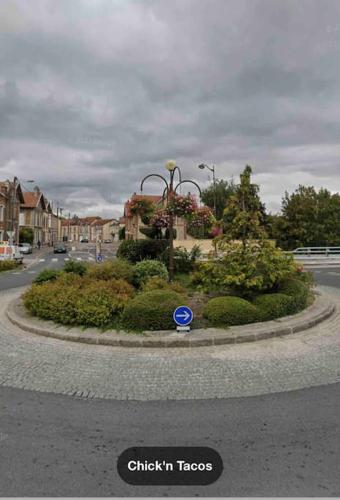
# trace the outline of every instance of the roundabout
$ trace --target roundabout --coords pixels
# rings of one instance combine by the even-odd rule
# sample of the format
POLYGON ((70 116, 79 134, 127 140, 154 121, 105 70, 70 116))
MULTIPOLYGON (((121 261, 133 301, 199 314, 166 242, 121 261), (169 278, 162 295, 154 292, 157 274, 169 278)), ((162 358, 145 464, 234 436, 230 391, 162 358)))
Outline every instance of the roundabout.
MULTIPOLYGON (((123 400, 128 399, 145 401, 159 400, 208 399, 249 396, 293 390, 336 382, 340 381, 340 314, 338 309, 332 314, 333 308, 327 309, 326 319, 319 324, 305 330, 285 336, 278 336, 257 342, 248 342, 187 349, 172 347, 159 349, 102 345, 91 345, 41 336, 23 330, 9 320, 6 314, 9 305, 20 296, 21 290, 1 292, 1 316, 0 339, 1 344, 0 383, 6 386, 91 398, 99 398, 123 400)), ((333 293, 325 296, 328 304, 337 303, 340 297, 333 293)), ((304 312, 297 317, 309 314, 304 312)))

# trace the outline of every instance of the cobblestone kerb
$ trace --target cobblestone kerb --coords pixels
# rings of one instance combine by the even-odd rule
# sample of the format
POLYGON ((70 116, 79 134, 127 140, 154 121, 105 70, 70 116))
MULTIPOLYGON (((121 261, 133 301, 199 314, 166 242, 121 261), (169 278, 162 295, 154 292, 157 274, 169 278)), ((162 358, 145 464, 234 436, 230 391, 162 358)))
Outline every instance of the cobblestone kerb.
POLYGON ((231 327, 227 329, 208 328, 204 329, 197 329, 188 334, 180 334, 174 331, 145 332, 141 335, 115 331, 103 332, 95 328, 83 330, 76 328, 67 328, 54 323, 30 316, 23 304, 21 299, 17 299, 11 302, 6 312, 7 316, 11 323, 28 332, 57 339, 88 344, 105 345, 119 347, 145 347, 149 348, 194 347, 213 346, 227 344, 236 344, 244 342, 250 342, 282 336, 307 330, 327 319, 335 312, 336 306, 328 297, 318 294, 313 304, 297 315, 284 317, 277 320, 240 326, 231 327))

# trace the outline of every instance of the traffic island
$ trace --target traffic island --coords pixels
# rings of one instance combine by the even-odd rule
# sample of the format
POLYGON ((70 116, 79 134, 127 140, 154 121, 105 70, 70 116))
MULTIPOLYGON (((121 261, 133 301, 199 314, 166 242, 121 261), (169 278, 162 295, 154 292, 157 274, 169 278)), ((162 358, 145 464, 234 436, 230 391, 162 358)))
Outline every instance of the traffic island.
POLYGON ((280 337, 309 329, 327 319, 335 312, 336 308, 334 303, 327 297, 321 294, 316 294, 316 298, 312 305, 300 313, 271 321, 254 323, 242 326, 235 326, 228 328, 203 328, 194 330, 188 334, 178 333, 173 330, 147 331, 137 334, 120 331, 111 330, 103 333, 100 329, 94 328, 83 329, 77 328, 67 328, 50 321, 42 320, 32 316, 26 311, 22 299, 17 299, 10 303, 6 313, 9 321, 24 331, 61 340, 90 344, 120 347, 163 348, 181 347, 186 348, 193 348, 258 341, 275 337, 280 337))

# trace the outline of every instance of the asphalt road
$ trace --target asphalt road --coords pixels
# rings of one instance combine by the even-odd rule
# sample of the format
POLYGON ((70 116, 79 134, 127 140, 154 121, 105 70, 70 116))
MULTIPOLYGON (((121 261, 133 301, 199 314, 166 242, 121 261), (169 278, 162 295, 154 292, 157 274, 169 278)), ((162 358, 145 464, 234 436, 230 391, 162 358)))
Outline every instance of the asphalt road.
MULTIPOLYGON (((230 496, 340 496, 340 383, 303 390, 237 399, 141 402, 105 400, 84 400, 65 396, 0 387, 0 496, 230 496), (116 462, 120 452, 131 446, 210 446, 220 453, 224 462, 224 471, 217 483, 204 487, 136 487, 125 484, 117 475, 116 462)), ((335 276, 336 269, 318 272, 315 277, 319 283, 329 286, 340 286, 340 272, 335 276)))
MULTIPOLYGON (((36 275, 42 270, 46 268, 61 269, 67 260, 72 259, 85 262, 95 262, 95 246, 92 244, 79 244, 76 248, 69 244, 69 250, 67 254, 54 254, 52 249, 45 249, 43 253, 36 251, 31 255, 24 255, 24 266, 16 269, 12 271, 0 273, 0 290, 4 290, 29 285, 36 275)), ((104 258, 112 258, 115 254, 115 248, 111 245, 103 245, 102 250, 104 258)))

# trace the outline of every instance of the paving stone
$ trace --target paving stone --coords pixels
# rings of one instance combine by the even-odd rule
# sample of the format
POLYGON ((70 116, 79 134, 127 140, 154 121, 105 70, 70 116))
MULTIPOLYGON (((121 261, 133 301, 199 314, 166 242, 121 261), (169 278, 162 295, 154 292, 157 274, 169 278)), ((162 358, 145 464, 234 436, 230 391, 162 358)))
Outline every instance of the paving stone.
MULTIPOLYGON (((19 295, 18 289, 0 293, 0 384, 52 393, 73 394, 83 397, 99 397, 113 399, 132 399, 143 400, 220 398, 246 396, 285 391, 340 381, 340 316, 339 309, 326 321, 306 331, 255 342, 235 343, 235 338, 230 338, 231 344, 200 347, 187 349, 172 347, 162 349, 95 345, 65 341, 24 332, 8 320, 5 314, 8 304, 19 295)), ((336 303, 340 305, 340 294, 330 289, 325 289, 336 303)), ((257 325, 254 334, 261 335, 263 325, 257 325)), ((75 335, 72 331, 61 327, 62 334, 75 335)), ((140 346, 146 337, 136 338, 134 342, 140 346)), ((125 336, 121 333, 119 340, 124 343, 125 336)), ((103 338, 110 338, 110 334, 102 333, 103 338)), ((216 334, 215 343, 222 339, 216 334)), ((173 337, 171 342, 176 342, 177 338, 173 337)), ((252 330, 247 328, 246 333, 252 330)))

